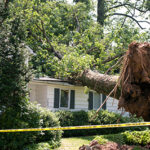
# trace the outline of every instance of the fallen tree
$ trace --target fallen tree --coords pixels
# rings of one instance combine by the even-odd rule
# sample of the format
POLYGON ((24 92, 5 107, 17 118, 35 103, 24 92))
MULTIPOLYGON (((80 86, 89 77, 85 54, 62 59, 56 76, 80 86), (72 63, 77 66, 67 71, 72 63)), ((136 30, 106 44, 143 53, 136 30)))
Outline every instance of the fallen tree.
POLYGON ((76 76, 76 81, 80 81, 81 84, 90 88, 98 92, 98 93, 102 93, 107 95, 115 88, 116 84, 118 84, 117 88, 113 91, 115 92, 110 95, 113 97, 117 99, 119 99, 119 104, 118 108, 123 108, 128 112, 132 114, 136 114, 138 117, 142 116, 146 121, 150 121, 150 68, 149 70, 150 62, 150 44, 148 43, 140 43, 134 42, 129 45, 129 49, 128 50, 124 56, 122 71, 119 78, 119 76, 113 76, 101 74, 97 72, 95 72, 91 70, 86 70, 83 72, 77 77, 76 76))

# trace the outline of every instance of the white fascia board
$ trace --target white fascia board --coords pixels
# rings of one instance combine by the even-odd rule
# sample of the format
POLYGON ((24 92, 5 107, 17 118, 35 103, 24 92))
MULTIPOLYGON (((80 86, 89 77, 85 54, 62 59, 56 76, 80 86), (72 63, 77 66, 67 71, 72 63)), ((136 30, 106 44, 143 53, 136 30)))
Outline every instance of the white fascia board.
POLYGON ((41 83, 44 84, 50 84, 57 85, 70 86, 76 86, 65 82, 59 82, 45 81, 33 80, 31 81, 30 82, 30 83, 41 84, 41 83))

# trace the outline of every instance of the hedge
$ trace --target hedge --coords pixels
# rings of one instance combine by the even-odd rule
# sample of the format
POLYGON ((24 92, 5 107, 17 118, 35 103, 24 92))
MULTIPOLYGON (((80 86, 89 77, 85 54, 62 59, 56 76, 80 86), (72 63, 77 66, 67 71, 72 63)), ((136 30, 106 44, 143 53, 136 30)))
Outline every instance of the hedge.
POLYGON ((122 134, 127 144, 128 144, 143 145, 141 146, 145 145, 150 144, 150 130, 146 130, 144 131, 132 131, 134 132, 127 131, 123 133, 122 134))
MULTIPOLYGON (((40 128, 49 127, 60 126, 58 118, 55 115, 55 114, 46 109, 34 104, 30 103, 28 103, 28 105, 26 107, 22 108, 22 114, 18 116, 17 117, 17 112, 16 110, 12 110, 10 109, 2 115, 0 119, 1 123, 0 125, 1 129, 5 129, 12 128, 10 129, 23 128, 40 128)), ((51 146, 52 147, 59 146, 60 144, 60 142, 62 131, 39 131, 37 132, 26 132, 6 133, 1 133, 0 136, 0 149, 7 150, 11 150, 22 149, 25 145, 30 144, 32 144, 40 142, 49 141, 49 143, 51 146)))
POLYGON ((93 139, 96 140, 100 143, 98 144, 104 144, 108 142, 109 141, 115 142, 121 145, 127 144, 130 145, 135 145, 139 146, 139 145, 143 146, 148 145, 150 144, 150 130, 147 130, 143 131, 126 131, 120 134, 112 134, 97 136, 93 139))
MULTIPOLYGON (((99 125, 110 124, 122 123, 135 122, 140 122, 144 120, 140 119, 142 118, 138 119, 134 117, 120 117, 120 115, 116 113, 110 112, 109 112, 106 110, 101 110, 95 118, 93 120, 93 116, 95 116, 96 112, 95 110, 89 111, 88 112, 84 111, 76 111, 74 112, 62 110, 57 112, 56 113, 57 117, 59 118, 60 124, 62 127, 67 126, 71 126, 90 125, 96 125, 101 124, 99 125), (121 121, 117 122, 119 118, 119 120, 121 121)), ((64 131, 63 137, 79 136, 91 135, 100 134, 104 134, 119 133, 128 130, 143 130, 147 128, 145 127, 129 127, 125 128, 116 128, 98 129, 80 130, 74 130, 64 131)))
POLYGON ((50 142, 40 142, 42 143, 32 144, 24 147, 23 150, 52 150, 53 149, 51 145, 51 144, 48 143, 50 142))

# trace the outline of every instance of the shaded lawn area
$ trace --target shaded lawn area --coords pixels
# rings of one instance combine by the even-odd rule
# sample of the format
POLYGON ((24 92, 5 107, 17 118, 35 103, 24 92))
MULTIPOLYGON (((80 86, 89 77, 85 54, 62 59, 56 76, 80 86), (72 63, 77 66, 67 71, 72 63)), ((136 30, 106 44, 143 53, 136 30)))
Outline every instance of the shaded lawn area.
POLYGON ((84 145, 88 145, 96 136, 86 136, 82 137, 77 137, 67 138, 63 138, 61 141, 61 146, 57 149, 54 150, 79 150, 79 147, 83 145, 84 143, 84 145))

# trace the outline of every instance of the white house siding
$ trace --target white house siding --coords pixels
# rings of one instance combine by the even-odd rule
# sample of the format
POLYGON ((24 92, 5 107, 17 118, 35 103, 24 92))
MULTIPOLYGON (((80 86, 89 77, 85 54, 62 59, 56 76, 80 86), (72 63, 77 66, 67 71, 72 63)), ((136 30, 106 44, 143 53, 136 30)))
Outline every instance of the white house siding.
POLYGON ((119 113, 123 113, 123 116, 129 116, 129 113, 128 112, 124 112, 124 110, 118 110, 118 100, 115 99, 110 97, 107 101, 106 106, 108 111, 109 110, 111 112, 119 113))
POLYGON ((47 99, 47 86, 44 85, 31 83, 30 85, 29 83, 30 97, 30 101, 34 102, 35 101, 40 104, 42 105, 40 106, 47 107, 47 102, 48 104, 47 99))
POLYGON ((88 110, 88 103, 87 98, 88 100, 88 94, 84 94, 84 89, 83 87, 73 86, 69 85, 71 86, 66 85, 68 86, 63 85, 65 86, 61 85, 51 84, 49 85, 47 85, 47 91, 48 107, 49 109, 54 111, 55 110, 59 110, 57 109, 62 110, 60 109, 70 110, 68 106, 68 108, 57 108, 59 109, 54 108, 54 89, 57 88, 67 90, 75 90, 75 109, 72 109, 72 111, 75 110, 75 111, 82 110, 88 110))
MULTIPOLYGON (((86 112, 88 109, 88 97, 89 95, 84 93, 84 87, 71 85, 66 83, 65 84, 59 83, 52 83, 34 82, 30 82, 29 87, 31 89, 30 94, 30 99, 33 103, 33 101, 37 101, 42 107, 46 107, 51 110, 54 111, 63 109, 68 110, 69 110, 70 102, 68 108, 57 108, 59 109, 54 108, 54 89, 57 88, 67 90, 75 90, 75 109, 71 109, 71 111, 85 110, 86 112)), ((107 101, 106 105, 106 109, 111 112, 121 113, 123 111, 118 110, 118 100, 112 99, 114 98, 109 98, 107 101)), ((125 114, 128 115, 128 113, 125 114)))
POLYGON ((31 84, 30 82, 28 87, 30 92, 30 101, 32 102, 36 101, 36 85, 32 83, 31 84))
POLYGON ((75 90, 75 110, 88 110, 88 94, 85 94, 84 91, 84 87, 77 87, 76 85, 75 90))
MULTIPOLYGON (((30 99, 33 103, 33 101, 37 101, 41 106, 49 108, 51 110, 56 110, 58 109, 54 108, 54 89, 57 88, 67 90, 75 90, 75 109, 72 110, 88 110, 88 94, 85 94, 84 91, 84 87, 69 85, 64 85, 52 84, 36 83, 32 82, 29 84, 30 92, 30 99)), ((63 109, 69 110, 69 106, 68 108, 58 108, 60 109, 58 110, 63 109)))
POLYGON ((67 90, 74 90, 74 88, 72 85, 71 87, 69 86, 54 84, 48 84, 47 88, 48 87, 47 89, 48 93, 47 97, 48 99, 48 108, 53 111, 63 109, 67 110, 70 108, 57 108, 59 109, 55 108, 54 107, 54 90, 55 88, 67 90))

